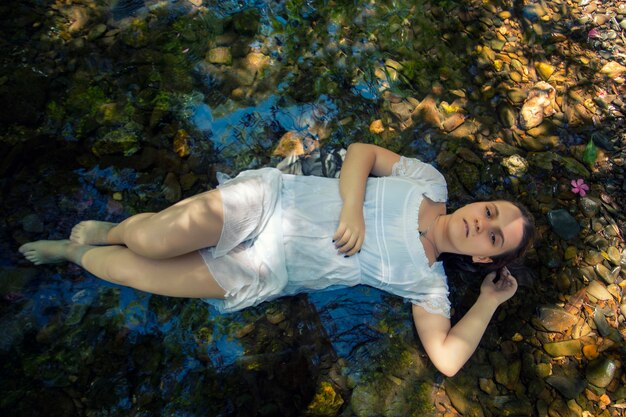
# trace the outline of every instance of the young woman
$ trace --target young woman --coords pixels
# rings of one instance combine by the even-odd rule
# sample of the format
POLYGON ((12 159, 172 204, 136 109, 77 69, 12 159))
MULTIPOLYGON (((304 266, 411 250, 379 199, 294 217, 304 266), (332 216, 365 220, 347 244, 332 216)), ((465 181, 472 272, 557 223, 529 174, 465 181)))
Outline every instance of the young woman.
POLYGON ((158 213, 144 213, 133 216, 118 224, 95 221, 84 221, 74 227, 69 240, 31 242, 18 249, 27 259, 36 264, 71 261, 104 280, 157 294, 179 297, 200 297, 224 311, 234 311, 282 296, 334 286, 370 285, 411 300, 416 329, 432 362, 444 375, 453 376, 471 356, 497 307, 512 296, 517 288, 516 280, 503 265, 522 254, 530 244, 533 232, 532 221, 518 206, 506 201, 479 202, 468 205, 446 215, 447 188, 443 176, 431 166, 416 159, 406 158, 374 145, 352 144, 348 149, 339 179, 286 175, 274 168, 246 171, 216 189, 184 200, 158 213), (473 264, 491 265, 500 270, 501 279, 495 282, 496 272, 489 273, 484 280, 477 302, 453 328, 449 319, 448 287, 442 263, 436 261, 442 253, 457 255, 473 264))

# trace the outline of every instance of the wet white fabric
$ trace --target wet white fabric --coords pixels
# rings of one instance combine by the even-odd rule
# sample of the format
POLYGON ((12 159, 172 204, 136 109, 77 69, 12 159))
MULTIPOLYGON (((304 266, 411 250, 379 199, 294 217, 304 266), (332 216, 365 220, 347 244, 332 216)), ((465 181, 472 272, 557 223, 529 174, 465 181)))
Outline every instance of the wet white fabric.
POLYGON ((418 220, 419 208, 424 196, 436 202, 446 202, 447 190, 444 178, 435 168, 416 159, 402 157, 394 166, 390 177, 368 179, 364 207, 366 234, 361 253, 347 258, 337 254, 331 239, 337 226, 342 203, 337 179, 281 174, 269 174, 268 169, 246 172, 220 187, 225 206, 224 244, 221 238, 217 248, 202 249, 201 254, 218 282, 228 292, 225 300, 205 300, 223 311, 233 311, 281 296, 338 286, 369 285, 402 297, 433 313, 449 317, 448 285, 442 264, 438 262, 429 267, 418 233, 418 220), (274 208, 270 214, 267 207, 273 204, 274 208), (263 227, 251 227, 256 221, 263 227), (235 248, 223 253, 229 247, 235 248))

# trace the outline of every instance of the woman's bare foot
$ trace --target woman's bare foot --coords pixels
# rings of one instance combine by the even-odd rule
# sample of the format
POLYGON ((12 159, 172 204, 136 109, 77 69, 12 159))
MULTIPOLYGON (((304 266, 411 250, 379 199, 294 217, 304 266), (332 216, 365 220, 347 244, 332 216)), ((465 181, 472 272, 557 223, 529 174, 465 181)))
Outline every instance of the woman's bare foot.
POLYGON ((89 250, 95 246, 78 244, 67 240, 39 240, 41 241, 31 242, 23 245, 19 248, 19 252, 23 254, 25 258, 34 264, 39 265, 57 263, 68 261, 81 265, 82 256, 89 250))
POLYGON ((23 254, 26 259, 36 265, 55 263, 59 263, 67 260, 66 256, 68 252, 68 246, 72 243, 68 240, 39 240, 41 241, 31 242, 23 245, 19 248, 19 252, 23 254))
POLYGON ((89 220, 81 222, 74 226, 71 232, 70 239, 73 242, 86 245, 107 245, 111 244, 108 240, 108 233, 110 229, 117 225, 117 223, 106 222, 102 221, 89 220))

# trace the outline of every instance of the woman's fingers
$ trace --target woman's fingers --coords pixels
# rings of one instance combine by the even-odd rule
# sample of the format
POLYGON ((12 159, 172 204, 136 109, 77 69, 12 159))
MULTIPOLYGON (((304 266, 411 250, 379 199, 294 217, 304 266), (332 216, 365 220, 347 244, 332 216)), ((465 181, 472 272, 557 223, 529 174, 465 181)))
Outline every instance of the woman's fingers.
POLYGON ((348 228, 344 226, 340 226, 337 231, 333 237, 334 244, 339 253, 347 256, 351 256, 358 252, 360 249, 363 241, 363 237, 361 233, 354 233, 348 228))

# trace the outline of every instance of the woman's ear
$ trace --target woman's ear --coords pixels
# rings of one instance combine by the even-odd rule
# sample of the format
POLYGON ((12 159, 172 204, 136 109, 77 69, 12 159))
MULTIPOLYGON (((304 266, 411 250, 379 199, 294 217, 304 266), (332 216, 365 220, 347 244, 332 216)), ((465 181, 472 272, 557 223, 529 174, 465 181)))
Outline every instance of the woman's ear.
POLYGON ((490 257, 478 256, 473 256, 472 258, 472 262, 477 263, 492 263, 493 261, 490 257))

